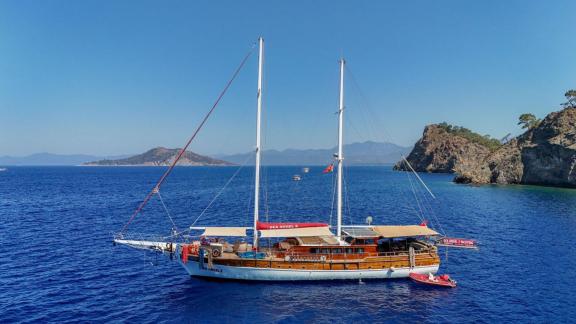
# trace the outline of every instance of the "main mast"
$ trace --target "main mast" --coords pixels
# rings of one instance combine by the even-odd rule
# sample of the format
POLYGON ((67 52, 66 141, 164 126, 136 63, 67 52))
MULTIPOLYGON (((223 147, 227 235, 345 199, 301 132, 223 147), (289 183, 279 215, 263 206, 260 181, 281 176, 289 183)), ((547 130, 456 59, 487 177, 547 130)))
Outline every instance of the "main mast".
POLYGON ((345 60, 342 58, 340 61, 340 80, 339 103, 338 117, 339 117, 338 135, 337 172, 337 231, 336 235, 340 238, 342 235, 342 188, 343 166, 343 123, 344 101, 344 72, 345 60))
POLYGON ((254 208, 254 217, 253 240, 253 246, 256 250, 258 247, 258 232, 257 227, 259 216, 259 201, 260 179, 261 146, 261 121, 262 99, 262 87, 263 53, 264 42, 262 37, 259 37, 258 76, 257 107, 256 139, 255 162, 255 185, 254 208))

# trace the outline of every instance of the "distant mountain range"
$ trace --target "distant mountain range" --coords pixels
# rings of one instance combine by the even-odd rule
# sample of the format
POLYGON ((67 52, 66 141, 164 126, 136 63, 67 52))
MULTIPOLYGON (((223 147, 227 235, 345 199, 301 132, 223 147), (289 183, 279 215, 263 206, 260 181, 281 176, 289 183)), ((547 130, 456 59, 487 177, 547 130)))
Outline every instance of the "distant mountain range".
MULTIPOLYGON (((412 148, 399 146, 394 143, 366 141, 367 142, 349 144, 344 146, 345 164, 352 165, 388 164, 397 162, 401 155, 407 155, 412 148)), ((325 165, 330 163, 333 159, 333 154, 337 152, 337 147, 330 149, 288 149, 280 151, 276 150, 264 150, 262 156, 262 163, 265 165, 325 165)), ((255 153, 250 152, 248 153, 229 155, 219 155, 218 158, 237 164, 241 164, 248 160, 248 164, 254 164, 254 159, 250 157, 255 153)))
POLYGON ((6 156, 0 156, 0 165, 27 166, 60 166, 79 165, 91 161, 106 159, 118 159, 127 157, 128 155, 104 157, 105 156, 97 156, 81 154, 64 155, 60 154, 44 153, 38 153, 20 157, 6 156))
MULTIPOLYGON (((46 153, 41 153, 20 157, 0 156, 0 165, 29 166, 86 165, 167 165, 172 157, 177 153, 178 149, 155 148, 139 155, 103 156, 86 155, 82 154, 65 155, 46 153)), ((399 146, 393 143, 368 141, 361 143, 356 143, 345 145, 345 162, 350 165, 387 164, 396 162, 402 154, 406 155, 410 152, 411 148, 399 146)), ((262 156, 264 165, 327 165, 333 160, 333 154, 338 150, 333 149, 303 149, 265 150, 262 156)), ((230 155, 219 155, 214 158, 197 154, 188 151, 179 165, 228 165, 245 163, 254 164, 254 152, 230 155)))
MULTIPOLYGON (((180 151, 180 149, 169 149, 161 147, 157 147, 146 152, 145 153, 121 159, 107 159, 83 163, 83 165, 90 166, 167 166, 171 165, 180 151)), ((190 151, 186 151, 178 162, 178 165, 183 166, 228 166, 233 164, 228 162, 197 154, 190 151)))

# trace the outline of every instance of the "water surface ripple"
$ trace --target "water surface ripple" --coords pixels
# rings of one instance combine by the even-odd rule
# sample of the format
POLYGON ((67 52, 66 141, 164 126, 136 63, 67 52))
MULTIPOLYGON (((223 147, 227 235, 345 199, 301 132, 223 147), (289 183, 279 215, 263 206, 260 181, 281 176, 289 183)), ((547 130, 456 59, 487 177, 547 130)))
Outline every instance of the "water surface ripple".
MULTIPOLYGON (((163 170, 158 168, 12 167, 0 175, 0 321, 5 322, 247 322, 472 322, 568 322, 576 318, 576 296, 573 292, 576 285, 576 190, 513 186, 466 186, 451 184, 449 175, 422 175, 439 199, 423 205, 429 219, 437 217, 448 235, 477 238, 481 244, 480 252, 452 250, 444 258, 441 271, 451 273, 460 285, 452 290, 423 287, 406 280, 330 283, 264 283, 212 282, 190 278, 179 265, 165 258, 122 247, 112 247, 110 233, 119 230, 163 170)), ((389 167, 350 167, 346 177, 349 206, 344 215, 344 223, 361 223, 370 214, 380 224, 413 224, 419 222, 416 205, 406 174, 393 172, 389 167)), ((301 171, 295 167, 271 167, 264 170, 265 206, 262 217, 271 221, 330 221, 332 199, 332 175, 322 175, 320 167, 315 167, 298 182, 291 181, 291 176, 301 171)), ((177 168, 161 191, 177 226, 188 227, 234 172, 236 168, 177 168)), ((245 168, 205 214, 198 224, 251 225, 252 171, 245 168)), ((165 234, 170 230, 170 223, 158 200, 153 200, 131 226, 130 231, 165 234)))

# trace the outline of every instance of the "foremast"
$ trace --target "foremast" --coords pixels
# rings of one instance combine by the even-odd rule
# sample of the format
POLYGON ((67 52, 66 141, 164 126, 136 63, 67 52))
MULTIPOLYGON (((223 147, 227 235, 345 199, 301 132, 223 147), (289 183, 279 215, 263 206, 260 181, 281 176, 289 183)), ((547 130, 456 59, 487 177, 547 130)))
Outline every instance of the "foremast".
POLYGON ((254 204, 254 217, 253 240, 253 248, 258 249, 258 231, 257 227, 259 216, 260 169, 261 159, 261 121, 262 99, 262 84, 263 62, 263 51, 264 41, 261 36, 258 41, 259 43, 258 70, 258 79, 257 102, 256 138, 255 161, 255 181, 254 204))
POLYGON ((339 99, 338 122, 338 152, 336 157, 337 161, 337 232, 336 234, 338 238, 342 238, 342 214, 343 204, 342 199, 343 165, 344 156, 343 155, 343 124, 344 102, 344 74, 345 60, 342 58, 339 63, 340 63, 340 80, 339 99))

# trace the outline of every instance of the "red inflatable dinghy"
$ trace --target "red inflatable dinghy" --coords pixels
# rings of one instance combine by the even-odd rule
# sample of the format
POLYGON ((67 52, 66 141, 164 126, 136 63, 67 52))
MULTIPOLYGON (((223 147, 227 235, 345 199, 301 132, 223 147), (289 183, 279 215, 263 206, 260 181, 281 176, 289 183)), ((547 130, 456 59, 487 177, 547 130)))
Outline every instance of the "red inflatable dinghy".
POLYGON ((429 274, 424 274, 410 273, 410 278, 416 282, 424 284, 437 286, 448 287, 452 288, 456 287, 456 281, 452 280, 447 274, 436 276, 429 274))

